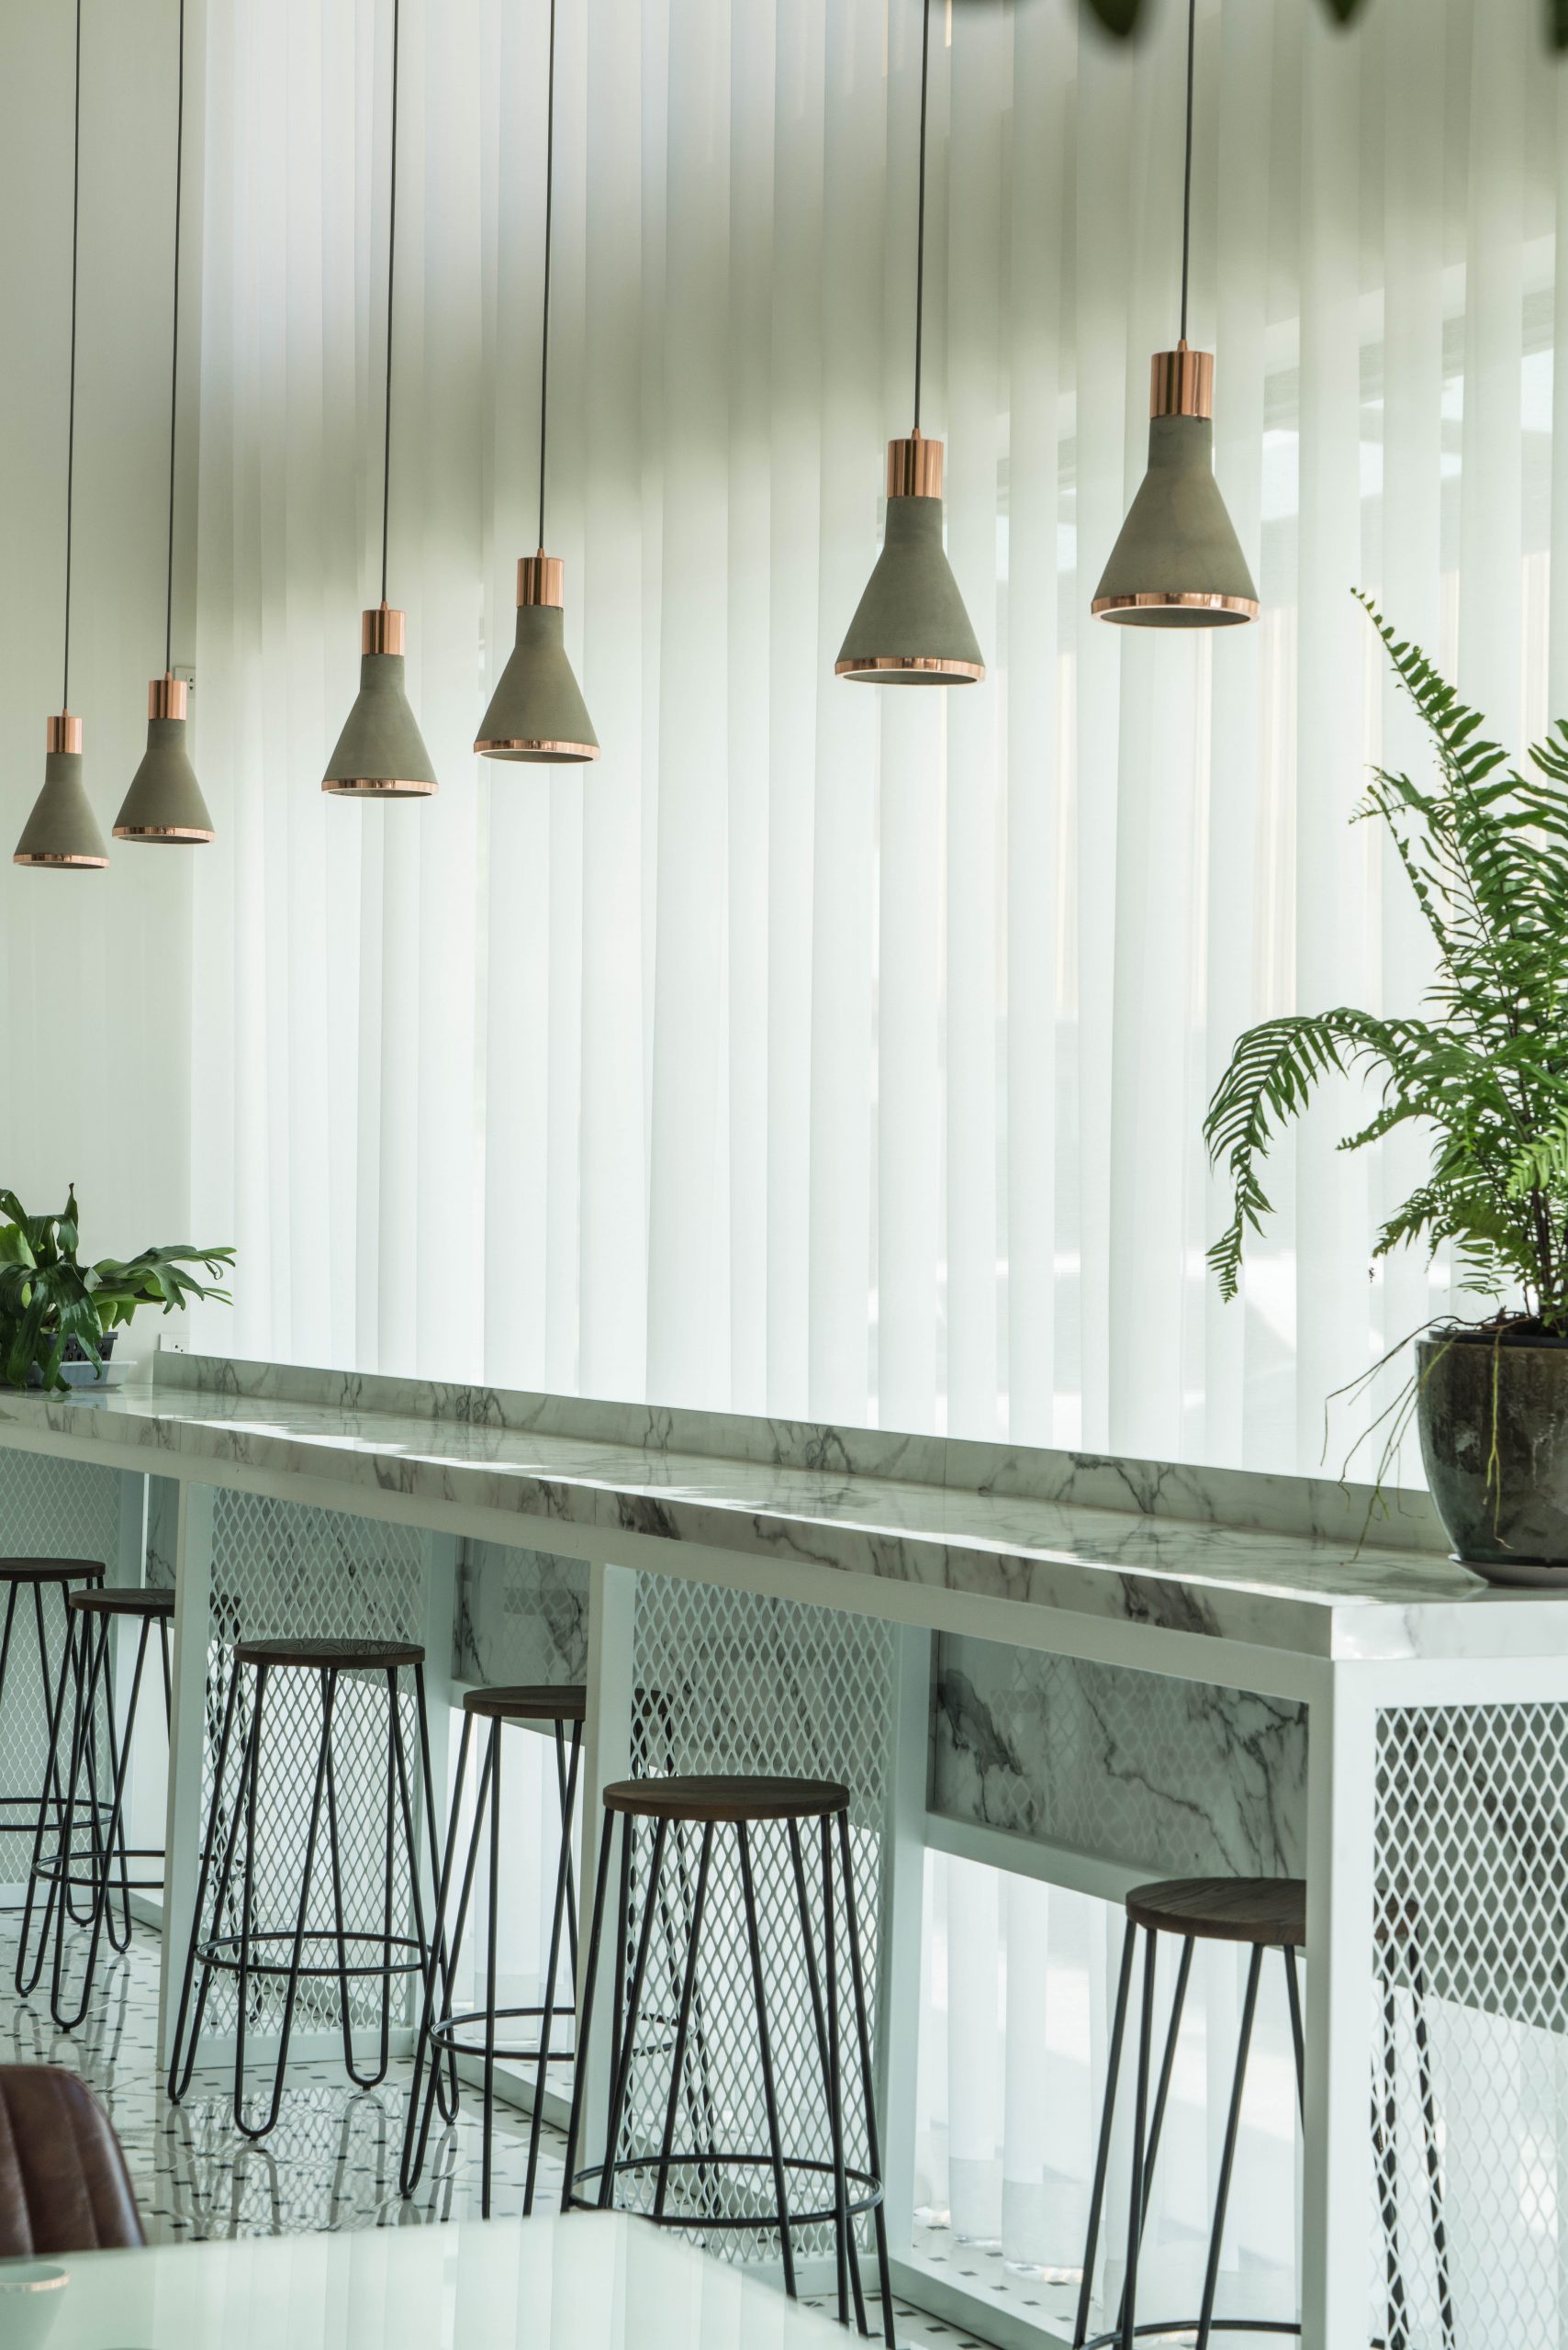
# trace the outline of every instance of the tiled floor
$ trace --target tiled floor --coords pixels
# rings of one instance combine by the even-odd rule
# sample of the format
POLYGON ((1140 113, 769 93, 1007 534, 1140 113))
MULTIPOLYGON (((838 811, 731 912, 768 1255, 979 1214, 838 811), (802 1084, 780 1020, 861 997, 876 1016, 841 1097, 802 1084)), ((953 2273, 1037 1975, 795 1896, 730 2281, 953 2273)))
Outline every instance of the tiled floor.
MULTIPOLYGON (((86 2021, 73 2035, 59 2032, 50 2018, 44 1986, 24 2002, 14 1986, 17 1919, 0 1915, 0 2062, 54 2063, 79 2073, 104 2100, 120 2137, 149 2235, 155 2242, 386 2226, 411 2226, 478 2216, 480 2143, 476 2095, 469 2093, 454 2126, 436 2125, 423 2177, 413 2198, 399 2197, 398 2168, 410 2065, 395 2059, 386 2083, 374 2092, 354 2090, 335 2063, 292 2064, 278 2125, 262 2144, 250 2144, 233 2129, 228 2081, 222 2073, 197 2074, 182 2106, 169 2105, 155 2056, 159 1946, 151 1932, 135 1928, 129 1951, 101 1965, 86 2021)), ((499 2107, 494 2134, 492 2210, 497 2216, 521 2212, 527 2143, 524 2117, 499 2107)), ((900 2350, 985 2350, 965 2333, 896 2302, 900 2350)), ((559 2132, 544 2129, 534 2210, 558 2209, 565 2146, 559 2132)))

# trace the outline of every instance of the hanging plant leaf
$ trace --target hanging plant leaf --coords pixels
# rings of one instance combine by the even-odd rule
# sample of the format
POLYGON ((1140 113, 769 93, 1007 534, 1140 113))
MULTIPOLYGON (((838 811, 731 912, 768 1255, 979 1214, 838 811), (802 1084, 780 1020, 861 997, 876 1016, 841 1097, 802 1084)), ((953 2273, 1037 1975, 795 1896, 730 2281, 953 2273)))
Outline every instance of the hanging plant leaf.
POLYGON ((1143 0, 1084 0, 1085 8, 1098 22, 1103 30, 1116 39, 1126 39, 1138 31, 1143 12, 1143 0))
POLYGON ((1328 13, 1337 25, 1342 27, 1350 25, 1360 12, 1363 5, 1363 0, 1323 0, 1328 13))

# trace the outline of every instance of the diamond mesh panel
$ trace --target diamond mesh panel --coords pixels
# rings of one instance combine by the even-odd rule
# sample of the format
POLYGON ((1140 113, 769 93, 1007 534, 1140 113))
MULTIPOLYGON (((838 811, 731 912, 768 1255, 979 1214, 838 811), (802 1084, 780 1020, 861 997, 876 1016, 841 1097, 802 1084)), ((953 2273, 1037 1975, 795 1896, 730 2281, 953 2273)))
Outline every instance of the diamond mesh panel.
MULTIPOLYGON (((869 1619, 657 1575, 640 1581, 633 1638, 637 1704, 633 1769, 639 1774, 711 1773, 831 1776, 848 1785, 856 1902, 874 2048, 883 1842, 889 1803, 896 1641, 890 1627, 869 1619)), ((734 1830, 716 1830, 676 2140, 678 2149, 759 2155, 768 2149, 755 2001, 734 1830)), ((774 1823, 750 1830, 767 2022, 785 2154, 825 2162, 830 2151, 827 2111, 793 1863, 787 1830, 774 1823)), ((672 1830, 653 1928, 631 2098, 619 2153, 630 2160, 655 2152, 663 2135, 688 1928, 695 1896, 700 1829, 672 1830)), ((672 2178, 668 2209, 740 2219, 772 2204, 772 2175, 762 2164, 672 2178)), ((834 1896, 846 2152, 850 2165, 868 2166, 843 1897, 834 1896)), ((812 1946, 821 1984, 825 1962, 820 1830, 809 1822, 801 1829, 812 1946)), ((742 2259, 777 2256, 776 2232, 711 2232, 708 2248, 742 2259)), ((653 1833, 645 1822, 635 1828, 632 1925, 640 1931, 653 1833)), ((792 2210, 831 2206, 831 2181, 799 2171, 788 2180, 792 2210)), ((625 2179, 618 2199, 636 2206, 653 2200, 651 2175, 625 2179)), ((827 2250, 832 2239, 825 2228, 795 2231, 798 2254, 827 2250)))
POLYGON ((1568 1703, 1392 1709, 1378 1717, 1375 1975, 1383 1989, 1372 2092, 1378 2194, 1374 2234, 1375 2290, 1390 2344, 1559 2350, 1568 2322, 1568 1703), (1446 2230, 1446 2277, 1436 2245, 1446 2230))
MULTIPOLYGON (((215 1504, 207 1703, 207 1726, 204 1795, 209 1812, 234 1640, 240 1637, 421 1638, 425 1600, 422 1539, 419 1530, 221 1489, 215 1504)), ((262 1933, 292 1927, 297 1915, 321 1723, 322 1679, 310 1672, 273 1672, 267 1682, 256 1820, 255 1928, 262 1933)), ((333 1729, 333 1753, 345 1927, 379 1933, 383 1925, 388 1768, 388 1711, 384 1673, 342 1676, 333 1729)), ((335 2027, 341 2013, 336 1982, 301 1983, 296 2029, 335 2027)), ((420 1814, 418 1727, 411 1673, 399 1674, 399 1708, 417 1830, 420 1814)), ((307 1926, 325 1929, 333 1917, 326 1818, 322 1815, 307 1926)), ((244 1724, 243 1703, 237 1710, 220 1799, 220 1840, 233 1816, 244 1724)), ((395 1839, 394 1931, 410 1931, 408 1871, 400 1822, 395 1839)), ((250 2028, 263 2034, 276 2027, 283 1986, 263 1981, 255 1987, 250 2028)), ((214 1976, 207 2029, 231 2031, 236 2013, 233 1977, 214 1976)), ((379 2019, 379 1976, 350 1986, 351 2021, 365 2026, 379 2019)), ((239 1868, 223 1931, 237 1930, 239 1868)), ((409 1995, 405 1982, 394 2017, 407 2016, 409 1995)))
MULTIPOLYGON (((0 1555, 77 1556, 101 1561, 112 1581, 118 1569, 121 1481, 117 1471, 7 1449, 0 1452, 0 1555)), ((25 1590, 18 1596, 5 1687, 0 1692, 0 1793, 30 1794, 41 1787, 48 1762, 47 1714, 32 1596, 25 1590)), ((17 1884, 30 1863, 31 1837, 16 1831, 0 1833, 0 1884, 17 1884)), ((43 1595, 46 1637, 51 1662, 58 1660, 63 1617, 57 1592, 43 1595)), ((15 1822, 21 1815, 17 1807, 6 1807, 0 1819, 15 1822)), ((0 1591, 0 1623, 4 1620, 5 1594, 0 1591)))

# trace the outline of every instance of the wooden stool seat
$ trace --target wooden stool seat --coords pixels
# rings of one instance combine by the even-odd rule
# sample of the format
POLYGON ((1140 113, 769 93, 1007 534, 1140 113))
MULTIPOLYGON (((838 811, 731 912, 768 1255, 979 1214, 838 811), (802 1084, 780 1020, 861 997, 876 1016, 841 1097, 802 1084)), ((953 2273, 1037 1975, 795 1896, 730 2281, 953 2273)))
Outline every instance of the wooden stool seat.
POLYGON ((586 1687, 581 1684, 528 1684, 473 1689, 465 1694, 462 1704, 465 1714, 487 1719, 520 1722, 583 1722, 586 1712, 586 1687))
POLYGON ((106 1570, 101 1562, 84 1559, 15 1557, 0 1559, 0 1583, 53 1583, 101 1579, 106 1570))
POLYGON ((127 1589, 86 1588, 70 1591, 66 1603, 71 1611, 140 1619, 173 1618, 176 1598, 173 1590, 144 1588, 127 1589))
POLYGON ((704 1823, 823 1818, 848 1810, 848 1789, 841 1783, 800 1778, 734 1775, 673 1775, 617 1782, 604 1787, 603 1802, 607 1810, 644 1818, 704 1823))
POLYGON ((237 1640, 233 1651, 236 1661, 244 1664, 289 1667, 324 1672, 372 1669, 386 1671, 423 1665, 425 1659, 424 1648, 412 1642, 356 1639, 260 1639, 237 1640))
POLYGON ((1256 1878, 1191 1878, 1162 1881, 1136 1887, 1126 1897, 1128 1920, 1151 1931, 1244 1945, 1300 1949, 1305 1945, 1306 1889, 1304 1880, 1256 1878))

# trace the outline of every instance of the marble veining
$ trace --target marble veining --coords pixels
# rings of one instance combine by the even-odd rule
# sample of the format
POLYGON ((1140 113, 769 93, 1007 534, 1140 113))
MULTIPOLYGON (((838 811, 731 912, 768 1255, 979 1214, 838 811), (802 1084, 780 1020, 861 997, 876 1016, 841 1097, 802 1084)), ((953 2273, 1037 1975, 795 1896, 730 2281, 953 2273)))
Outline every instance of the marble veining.
POLYGON ((467 1541, 460 1552, 453 1671, 457 1681, 488 1685, 581 1684, 587 1680, 588 1635, 588 1570, 581 1560, 482 1541, 467 1541))
POLYGON ((1305 1870, 1306 1723, 1305 1707, 1238 1691, 946 1634, 936 1641, 934 1671, 930 1803, 938 1814, 1148 1871, 1151 1874, 1298 1875, 1305 1870))
MULTIPOLYGON (((182 1365, 174 1382, 66 1396, 0 1396, 0 1443, 65 1438, 81 1459, 103 1447, 117 1462, 223 1483, 226 1467, 306 1477, 338 1489, 350 1511, 365 1493, 527 1520, 539 1549, 563 1549, 549 1529, 571 1529, 579 1547, 614 1556, 616 1537, 641 1537, 634 1563, 656 1565, 658 1545, 673 1541, 815 1572, 813 1582, 842 1575, 900 1583, 929 1592, 1325 1657, 1568 1654, 1568 1615, 1552 1599, 1498 1595, 1435 1552, 1361 1544, 1350 1533, 1306 1535, 1044 1498, 1027 1492, 924 1483, 835 1464, 813 1467, 680 1450, 557 1430, 578 1415, 593 1425, 605 1407, 549 1398, 550 1433, 513 1427, 477 1408, 467 1417, 386 1410, 387 1382, 334 1380, 342 1401, 305 1400, 241 1390, 239 1365, 206 1366, 218 1389, 192 1387, 182 1358, 157 1359, 182 1365)), ((689 1416, 642 1414, 647 1436, 688 1431, 689 1416)), ((1180 1494, 1187 1472, 1170 1472, 1169 1491, 1180 1494)))

